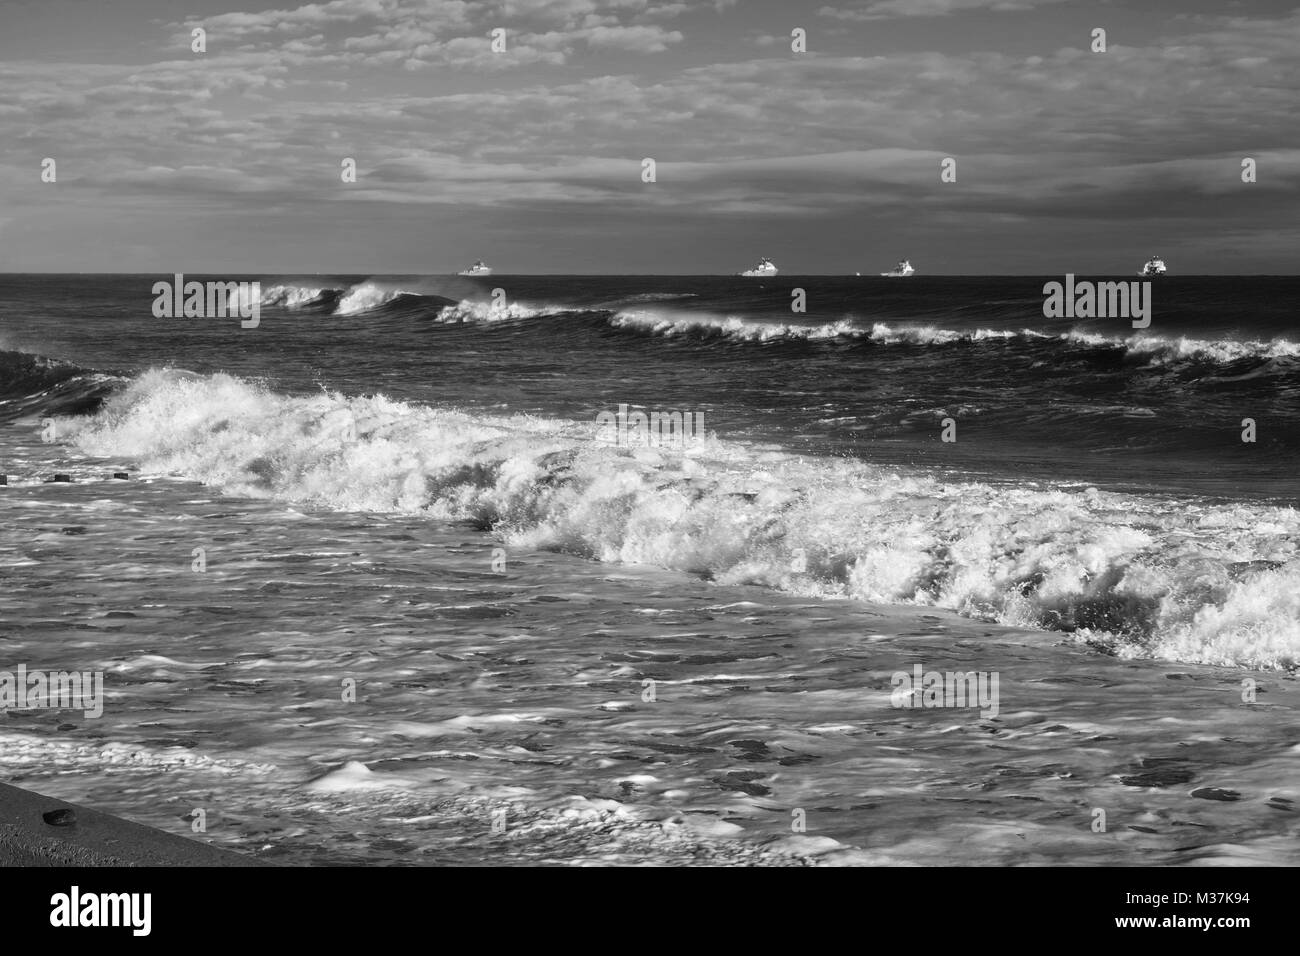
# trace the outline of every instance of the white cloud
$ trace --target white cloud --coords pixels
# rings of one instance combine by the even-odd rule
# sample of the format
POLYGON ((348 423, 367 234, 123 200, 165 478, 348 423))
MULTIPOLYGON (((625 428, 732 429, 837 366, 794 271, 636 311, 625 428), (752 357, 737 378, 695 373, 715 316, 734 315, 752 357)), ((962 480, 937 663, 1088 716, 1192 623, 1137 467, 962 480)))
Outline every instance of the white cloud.
MULTIPOLYGON (((438 36, 408 23, 375 24, 321 55, 281 45, 136 66, 0 63, 6 127, 23 132, 0 141, 0 163, 28 170, 31 154, 59 157, 61 181, 142 193, 354 200, 498 205, 508 202, 657 204, 720 210, 738 208, 746 195, 809 209, 830 209, 849 196, 877 203, 944 203, 1020 215, 1046 214, 1161 192, 1188 202, 1237 190, 1231 159, 1236 151, 1261 160, 1256 193, 1293 203, 1300 175, 1276 117, 1288 115, 1300 93, 1293 52, 1300 40, 1300 16, 1272 20, 1216 19, 1181 24, 1191 32, 1141 48, 1116 46, 1103 58, 1076 46, 1026 58, 991 52, 792 57, 785 54, 641 74, 591 75, 558 83, 532 77, 502 85, 485 73, 457 72, 451 86, 406 74, 448 63, 494 68, 485 36, 438 36), (961 188, 939 193, 937 159, 958 156, 961 188), (344 195, 336 169, 341 156, 357 157, 362 180, 344 195), (647 154, 659 160, 659 189, 641 189, 638 163, 647 154)), ((512 56, 535 63, 563 65, 588 43, 610 50, 645 50, 682 39, 677 32, 643 24, 523 32, 512 38, 512 56)), ((20 195, 0 183, 0 201, 20 195)))
POLYGON ((1067 0, 877 0, 864 5, 845 7, 824 6, 817 11, 820 16, 846 21, 866 21, 906 17, 935 17, 975 11, 1012 12, 1029 10, 1037 7, 1063 3, 1067 0))

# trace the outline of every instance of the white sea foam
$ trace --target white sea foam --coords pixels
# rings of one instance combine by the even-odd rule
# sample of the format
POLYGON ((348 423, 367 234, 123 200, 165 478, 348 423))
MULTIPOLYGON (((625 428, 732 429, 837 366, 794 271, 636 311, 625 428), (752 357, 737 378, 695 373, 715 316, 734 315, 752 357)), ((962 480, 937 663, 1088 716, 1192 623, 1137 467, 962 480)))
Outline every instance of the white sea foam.
POLYGON ((1155 335, 1115 338, 1093 333, 1071 332, 1061 336, 1068 341, 1093 347, 1121 347, 1132 356, 1145 358, 1152 364, 1197 360, 1222 364, 1245 359, 1269 359, 1292 358, 1300 356, 1300 344, 1285 339, 1257 340, 1218 339, 1213 340, 1155 335))
MULTIPOLYGON (((453 304, 442 306, 434 316, 435 321, 446 324, 488 323, 512 319, 531 318, 564 310, 563 306, 547 307, 534 307, 515 302, 498 305, 493 300, 474 300, 466 299, 453 304)), ((432 294, 380 282, 368 281, 352 287, 340 299, 335 309, 335 315, 356 315, 375 311, 403 296, 428 296, 432 294)))
POLYGON ((962 342, 1024 338, 1047 339, 1053 336, 1031 330, 1017 331, 992 329, 954 330, 928 326, 892 326, 881 321, 867 326, 850 317, 833 322, 807 325, 762 320, 731 315, 721 316, 704 313, 688 313, 657 309, 634 309, 617 312, 609 321, 614 327, 632 329, 670 337, 690 335, 712 335, 733 340, 762 342, 784 340, 867 339, 878 344, 937 345, 962 342))
POLYGON ((300 308, 317 302, 323 298, 326 293, 334 290, 318 287, 309 287, 289 285, 275 285, 263 290, 261 296, 261 306, 277 306, 288 309, 300 308))
POLYGON ((516 302, 511 302, 499 307, 491 301, 463 300, 455 304, 443 307, 435 317, 436 321, 447 324, 470 323, 483 323, 525 318, 531 318, 560 311, 560 307, 550 308, 542 308, 526 306, 516 302))
POLYGON ((811 339, 823 339, 839 337, 864 337, 867 333, 848 320, 825 324, 808 326, 752 320, 739 317, 681 313, 658 310, 625 310, 612 315, 608 322, 616 328, 630 328, 671 337, 704 333, 739 341, 759 341, 811 339))
POLYGON ((373 311, 403 295, 412 294, 401 288, 371 281, 359 284, 349 289, 340 299, 334 311, 334 315, 355 315, 373 311))
POLYGON ((91 455, 136 457, 148 471, 188 475, 235 494, 288 500, 343 510, 396 511, 475 520, 521 546, 559 549, 603 561, 650 565, 708 576, 721 583, 764 585, 806 595, 940 606, 982 619, 1061 628, 1115 647, 1120 653, 1287 669, 1300 660, 1300 512, 1256 503, 1217 504, 1112 493, 945 482, 931 475, 889 470, 854 461, 800 457, 708 437, 679 449, 620 448, 601 442, 595 424, 523 416, 501 417, 404 404, 382 397, 284 396, 227 375, 199 376, 151 370, 115 396, 96 418, 63 420, 60 429, 91 455))
POLYGON ((1114 348, 1154 365, 1186 361, 1206 361, 1221 364, 1249 358, 1272 359, 1300 357, 1300 344, 1284 339, 1263 340, 1203 339, 1149 335, 1123 337, 1080 331, 1055 333, 1032 329, 952 329, 929 325, 894 325, 876 321, 869 326, 850 317, 829 323, 805 325, 727 315, 681 312, 668 309, 628 309, 618 312, 609 319, 612 326, 672 337, 692 335, 711 335, 736 341, 762 342, 783 340, 860 339, 883 345, 946 345, 954 343, 1021 340, 1042 342, 1051 340, 1086 348, 1114 348))

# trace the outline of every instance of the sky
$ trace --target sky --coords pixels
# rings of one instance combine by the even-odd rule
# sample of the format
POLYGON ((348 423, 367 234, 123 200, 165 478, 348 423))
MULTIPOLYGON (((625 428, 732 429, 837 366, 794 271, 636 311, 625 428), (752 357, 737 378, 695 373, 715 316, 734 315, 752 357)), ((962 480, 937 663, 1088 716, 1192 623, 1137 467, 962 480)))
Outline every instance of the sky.
POLYGON ((0 272, 435 274, 455 271, 482 257, 501 273, 735 273, 767 255, 787 274, 872 274, 908 257, 922 274, 1125 274, 1158 253, 1174 274, 1296 273, 1300 242, 1300 2, 1178 0, 758 0, 328 0, 296 6, 294 0, 0 0, 0 272), (1244 158, 1256 161, 1256 183, 1241 181, 1244 158), (355 160, 357 182, 343 182, 343 160, 355 160), (941 163, 955 159, 955 182, 942 182, 941 163), (194 29, 206 31, 206 52, 192 51, 194 29), (54 159, 56 181, 42 182, 43 160, 54 159), (505 52, 492 51, 492 31, 504 30, 505 52), (792 50, 793 30, 805 31, 806 51, 792 50), (644 159, 655 160, 655 182, 643 182, 644 159), (1095 29, 1105 30, 1105 52, 1093 51, 1095 29))

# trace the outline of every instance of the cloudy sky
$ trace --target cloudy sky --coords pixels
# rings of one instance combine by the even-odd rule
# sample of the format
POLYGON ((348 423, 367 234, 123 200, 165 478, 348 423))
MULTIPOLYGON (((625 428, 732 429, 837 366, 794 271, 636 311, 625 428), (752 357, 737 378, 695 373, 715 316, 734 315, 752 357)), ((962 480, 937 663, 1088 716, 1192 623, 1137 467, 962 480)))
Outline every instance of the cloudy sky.
POLYGON ((481 257, 508 273, 733 273, 767 254, 787 273, 877 272, 906 255, 925 273, 1128 273, 1157 252, 1179 273, 1296 273, 1300 244, 1300 3, 1184 0, 706 0, 327 0, 295 7, 294 0, 0 0, 0 271, 442 273, 481 257), (1258 183, 1241 183, 1242 158, 1258 161, 1258 183), (957 159, 957 182, 939 181, 944 157, 957 159), (190 52, 193 28, 206 30, 207 53, 190 52), (357 183, 341 182, 342 159, 356 159, 357 183), (57 183, 41 183, 41 161, 56 160, 57 183), (642 183, 643 158, 657 160, 657 183, 642 183), (793 29, 806 30, 807 53, 791 51, 793 29), (1090 51, 1096 27, 1106 29, 1106 53, 1090 51), (492 52, 490 33, 504 28, 507 51, 492 52))

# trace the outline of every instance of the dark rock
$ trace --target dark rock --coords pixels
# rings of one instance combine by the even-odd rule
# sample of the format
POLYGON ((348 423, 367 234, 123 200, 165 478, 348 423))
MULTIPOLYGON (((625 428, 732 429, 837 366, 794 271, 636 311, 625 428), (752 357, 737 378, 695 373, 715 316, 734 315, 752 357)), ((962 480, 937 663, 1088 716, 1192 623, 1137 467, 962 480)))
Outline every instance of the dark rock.
POLYGON ((62 808, 50 811, 41 814, 45 823, 51 826, 64 827, 76 825, 76 815, 74 810, 70 808, 62 808))

